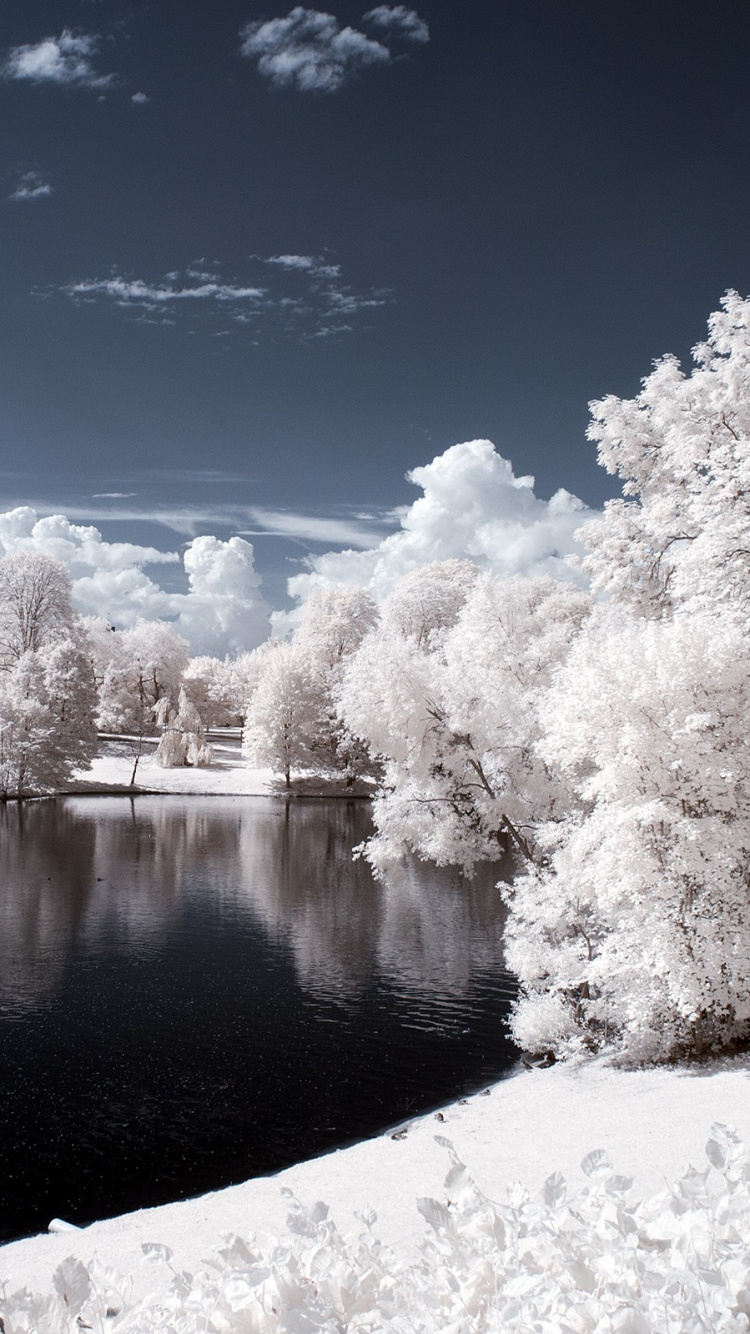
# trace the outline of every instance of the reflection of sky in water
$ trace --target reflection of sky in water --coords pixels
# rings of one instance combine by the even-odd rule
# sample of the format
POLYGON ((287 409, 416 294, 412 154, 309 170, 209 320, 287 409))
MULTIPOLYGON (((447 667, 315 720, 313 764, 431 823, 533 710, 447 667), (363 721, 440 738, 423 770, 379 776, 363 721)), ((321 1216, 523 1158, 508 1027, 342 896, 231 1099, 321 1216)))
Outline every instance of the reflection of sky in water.
POLYGON ((513 988, 501 965, 501 905, 493 871, 482 884, 417 864, 403 866, 388 885, 376 884, 364 862, 352 863, 351 848, 368 834, 370 812, 363 802, 163 797, 78 798, 0 807, 0 1131, 4 1154, 0 1186, 0 1239, 44 1228, 55 1214, 77 1222, 190 1195, 278 1168, 384 1127, 478 1086, 509 1067, 515 1056, 502 1024, 513 988))
POLYGON ((291 950, 299 983, 305 990, 332 998, 354 996, 376 970, 398 990, 463 995, 476 975, 500 965, 503 914, 492 867, 472 881, 416 862, 395 868, 387 884, 376 885, 365 862, 351 860, 351 848, 368 834, 370 823, 366 802, 161 798, 79 798, 0 807, 0 1005, 6 1010, 38 1004, 53 993, 69 958, 106 953, 136 953, 145 957, 165 943, 189 905, 207 897, 220 915, 260 922, 274 942, 291 950))

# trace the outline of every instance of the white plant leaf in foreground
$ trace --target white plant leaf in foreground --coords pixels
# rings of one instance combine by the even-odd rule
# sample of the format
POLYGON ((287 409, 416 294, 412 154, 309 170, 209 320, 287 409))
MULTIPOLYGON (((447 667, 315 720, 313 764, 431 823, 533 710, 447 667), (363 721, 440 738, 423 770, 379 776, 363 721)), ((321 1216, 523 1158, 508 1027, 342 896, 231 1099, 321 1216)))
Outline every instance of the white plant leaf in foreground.
MULTIPOLYGON (((77 1334, 84 1328, 128 1334, 358 1334, 632 1334, 745 1334, 750 1328, 750 1156, 731 1129, 719 1124, 712 1126, 707 1148, 709 1164, 703 1171, 689 1170, 671 1189, 641 1202, 633 1201, 630 1179, 614 1175, 605 1154, 595 1150, 582 1161, 587 1184, 573 1193, 558 1172, 549 1178, 538 1201, 515 1182, 504 1204, 493 1202, 478 1189, 452 1147, 445 1202, 423 1198, 418 1205, 430 1227, 416 1262, 392 1252, 372 1235, 372 1211, 359 1215, 366 1229, 358 1239, 342 1235, 320 1201, 307 1209, 292 1196, 290 1229, 283 1238, 229 1237, 195 1276, 176 1272, 168 1291, 132 1302, 130 1282, 96 1264, 69 1258, 55 1272, 51 1294, 5 1293, 0 1300, 4 1334, 77 1334)), ((170 1261, 168 1247, 145 1245, 146 1259, 170 1261)))

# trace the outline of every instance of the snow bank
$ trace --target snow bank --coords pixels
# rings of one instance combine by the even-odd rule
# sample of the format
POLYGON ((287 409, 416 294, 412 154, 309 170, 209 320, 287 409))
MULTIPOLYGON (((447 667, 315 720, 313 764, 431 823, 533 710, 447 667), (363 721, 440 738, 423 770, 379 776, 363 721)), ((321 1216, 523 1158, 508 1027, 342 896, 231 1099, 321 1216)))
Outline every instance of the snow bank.
MULTIPOLYGON (((424 1311, 430 1273, 441 1294, 423 1329, 452 1329, 450 1268, 457 1271, 459 1286, 476 1281, 486 1236, 494 1270, 514 1283, 513 1300, 563 1300, 545 1288, 531 1261, 548 1247, 542 1269, 557 1266, 555 1282, 587 1302, 595 1300, 585 1284, 629 1283, 626 1266, 647 1265, 662 1305, 675 1263, 720 1275, 703 1281, 724 1293, 733 1255, 737 1291, 746 1283, 737 1266, 747 1265, 750 1169, 729 1140, 712 1153, 717 1162, 723 1153, 734 1176, 729 1183, 714 1165, 706 1178, 691 1177, 675 1196, 679 1209, 663 1202, 634 1215, 626 1189, 602 1160, 590 1160, 588 1179, 580 1166, 588 1152, 602 1148, 617 1172, 634 1179, 636 1199, 662 1190, 691 1164, 705 1168, 705 1145, 714 1122, 728 1123, 750 1145, 750 1061, 706 1067, 619 1071, 601 1061, 526 1072, 407 1126, 405 1135, 384 1135, 260 1179, 195 1199, 98 1223, 80 1231, 31 1238, 0 1248, 0 1276, 9 1295, 24 1287, 50 1295, 57 1266, 72 1256, 90 1271, 92 1262, 131 1275, 130 1311, 143 1299, 174 1305, 174 1271, 195 1275, 226 1234, 282 1234, 280 1268, 291 1265, 308 1296, 313 1251, 334 1268, 343 1264, 341 1247, 321 1213, 296 1215, 301 1232, 288 1233, 289 1190, 307 1207, 324 1199, 345 1236, 362 1234, 361 1210, 375 1210, 375 1234, 397 1254, 385 1266, 401 1286, 401 1301, 418 1300, 424 1311), (450 1152, 436 1137, 450 1139, 453 1152, 490 1201, 508 1200, 513 1217, 503 1223, 511 1248, 487 1235, 488 1203, 479 1202, 462 1176, 443 1188, 450 1152), (425 1218, 417 1211, 417 1197, 451 1198, 464 1221, 435 1235, 448 1257, 424 1259, 425 1218), (583 1222, 568 1213, 559 1184, 546 1187, 546 1204, 537 1198, 556 1171, 565 1176, 583 1222), (166 1246, 172 1254, 156 1249, 156 1264, 144 1262, 143 1246, 166 1246), (596 1278, 564 1276, 580 1260, 596 1278), (528 1222, 530 1261, 517 1238, 528 1222), (517 1180, 533 1199, 505 1189, 517 1180), (296 1237, 302 1237, 304 1256, 291 1257, 296 1237), (717 1236, 724 1251, 714 1254, 717 1236)), ((246 1273, 235 1292, 247 1292, 249 1260, 230 1248, 231 1254, 198 1285, 221 1307, 230 1270, 246 1273)), ((717 1306, 709 1324, 678 1328, 742 1330, 750 1326, 726 1323, 717 1306)), ((133 1323, 106 1323, 111 1328, 142 1330, 167 1328, 142 1315, 133 1323)), ((38 1307, 32 1325, 12 1324, 0 1302, 7 1333, 45 1328, 38 1307)), ((610 1328, 635 1333, 660 1326, 647 1305, 649 1324, 614 1323, 610 1328)), ((347 1253, 358 1285, 364 1282, 354 1242, 347 1253)), ((215 1329, 254 1330, 248 1314, 246 1323, 216 1324, 215 1329)), ((74 1266, 65 1282, 85 1288, 87 1281, 74 1266)), ((360 1263, 381 1264, 367 1240, 360 1263)), ((274 1248, 260 1249, 256 1265, 267 1268, 274 1248)), ((172 1309, 173 1329, 212 1328, 204 1324, 180 1323, 172 1309)), ((504 1330, 527 1329, 506 1311, 504 1330)), ((611 1326, 583 1321, 571 1329, 607 1329, 611 1326)), ((448 1221, 430 1205, 425 1208, 431 1220, 448 1221)), ((626 1315, 633 1296, 616 1297, 626 1315)), ((380 1292, 382 1328, 390 1318, 380 1292)), ((550 1334, 560 1326, 553 1321, 539 1328, 550 1334)), ((192 1281, 178 1299, 187 1303, 192 1281)))

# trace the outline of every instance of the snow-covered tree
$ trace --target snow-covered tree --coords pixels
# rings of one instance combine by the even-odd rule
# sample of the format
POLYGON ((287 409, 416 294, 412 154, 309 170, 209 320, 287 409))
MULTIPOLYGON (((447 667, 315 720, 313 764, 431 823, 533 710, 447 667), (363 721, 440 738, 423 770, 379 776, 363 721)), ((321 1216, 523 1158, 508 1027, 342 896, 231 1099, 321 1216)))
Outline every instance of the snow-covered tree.
POLYGON ((71 583, 62 565, 39 553, 20 550, 0 560, 0 798, 57 790, 78 766, 87 764, 97 748, 94 721, 96 693, 82 627, 70 601, 71 583))
POLYGON ((474 573, 464 605, 448 626, 433 625, 429 632, 397 633, 384 608, 383 627, 368 637, 346 671, 341 697, 344 717, 351 728, 385 764, 385 776, 373 804, 377 834, 368 847, 368 857, 380 868, 411 850, 440 864, 459 864, 469 870, 475 861, 496 859, 512 844, 525 858, 532 855, 533 830, 540 821, 566 808, 569 795, 534 750, 539 734, 538 705, 553 668, 562 661, 589 608, 588 596, 576 587, 549 579, 499 579, 474 573))
POLYGON ((168 696, 162 696, 155 706, 156 721, 162 729, 162 735, 155 754, 155 762, 161 767, 206 767, 211 764, 212 753, 211 746, 206 742, 205 730, 200 714, 182 686, 175 707, 168 696))
POLYGON ((639 1059, 726 1048, 750 1037, 750 762, 745 725, 750 705, 750 646, 747 638, 750 534, 750 304, 731 292, 710 322, 708 342, 695 350, 695 369, 686 377, 672 357, 661 361, 632 402, 610 397, 592 405, 601 461, 624 478, 627 500, 609 502, 601 519, 581 530, 589 551, 585 564, 607 602, 589 622, 543 705, 539 754, 571 785, 576 801, 567 815, 541 832, 547 859, 510 890, 509 959, 525 986, 514 1027, 523 1045, 561 1048, 612 1043, 639 1059))
POLYGON ((101 681, 99 723, 101 730, 145 736, 155 734, 158 730, 154 709, 158 702, 165 697, 176 704, 183 675, 188 663, 187 644, 167 622, 141 620, 129 630, 102 633, 94 639, 95 673, 101 681))
POLYGON ((0 561, 0 667, 8 667, 30 651, 34 652, 72 631, 78 620, 71 602, 71 581, 63 564, 37 551, 20 549, 4 556, 0 561))
POLYGON ((272 768, 284 774, 286 788, 291 787, 291 771, 296 768, 306 769, 312 766, 314 741, 325 723, 318 710, 319 700, 312 688, 304 658, 294 643, 279 640, 262 656, 263 668, 258 684, 248 705, 244 729, 243 752, 251 765, 272 768))
POLYGON ((665 356, 643 381, 640 395, 628 401, 611 395, 591 404, 592 420, 588 435, 598 443, 598 460, 610 472, 621 476, 626 499, 607 502, 602 518, 588 523, 578 532, 589 550, 583 566, 592 578, 594 588, 646 615, 661 615, 689 600, 747 615, 750 598, 750 301, 730 291, 709 321, 709 338, 693 350, 694 368, 687 376, 674 356, 665 356))
POLYGON ((335 585, 315 589, 305 606, 303 620, 294 638, 295 650, 306 671, 312 716, 315 720, 315 733, 310 735, 309 748, 313 767, 325 774, 341 776, 350 784, 371 767, 368 750, 343 721, 339 706, 339 694, 346 664, 378 621, 377 609, 370 595, 356 586, 335 585))
POLYGON ((183 684, 189 698, 199 713, 203 725, 207 728, 239 725, 243 710, 237 704, 232 660, 203 655, 190 659, 182 677, 183 684))

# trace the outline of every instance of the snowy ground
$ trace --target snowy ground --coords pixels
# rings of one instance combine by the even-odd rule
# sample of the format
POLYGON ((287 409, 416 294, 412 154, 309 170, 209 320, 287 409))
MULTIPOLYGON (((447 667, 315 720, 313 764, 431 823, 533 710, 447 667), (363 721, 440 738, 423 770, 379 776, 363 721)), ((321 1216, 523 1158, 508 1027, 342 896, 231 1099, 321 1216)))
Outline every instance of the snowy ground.
POLYGON ((616 1171, 633 1177, 637 1195, 654 1194, 679 1177, 688 1164, 706 1168, 705 1145, 713 1122, 729 1123, 750 1145, 750 1061, 744 1059, 709 1067, 618 1071, 601 1062, 526 1071, 494 1085, 489 1093, 444 1108, 441 1121, 434 1113, 409 1124, 404 1138, 387 1134, 298 1165, 272 1177, 261 1178, 199 1198, 99 1222, 83 1230, 28 1239, 0 1247, 0 1276, 10 1294, 25 1285, 34 1291, 50 1292, 53 1271, 70 1254, 88 1264, 94 1256, 119 1270, 134 1273, 136 1290, 166 1289, 174 1274, 165 1266, 143 1261, 143 1243, 164 1243, 174 1252, 173 1267, 191 1271, 219 1245, 221 1234, 282 1233, 290 1203, 281 1188, 291 1189, 304 1204, 325 1200, 342 1232, 362 1231, 354 1212, 372 1206, 377 1213, 376 1234, 401 1252, 414 1250, 427 1228, 414 1203, 419 1195, 445 1199, 442 1183, 449 1165, 447 1149, 436 1142, 436 1136, 448 1137, 484 1192, 494 1199, 505 1199, 507 1182, 520 1179, 536 1195, 547 1178, 559 1169, 574 1190, 585 1184, 579 1165, 585 1154, 601 1147, 608 1152, 616 1171))
MULTIPOLYGON (((135 791, 213 795, 276 795, 285 793, 283 778, 269 769, 250 769, 242 756, 239 729, 224 729, 210 735, 213 756, 211 765, 205 768, 162 768, 155 763, 154 756, 158 738, 145 738, 137 769, 135 791)), ((100 751, 88 769, 78 771, 65 790, 76 793, 133 792, 130 783, 137 746, 137 737, 101 737, 100 751)), ((361 784, 354 793, 314 777, 297 774, 293 779, 292 792, 297 795, 362 795, 367 789, 361 784)))

